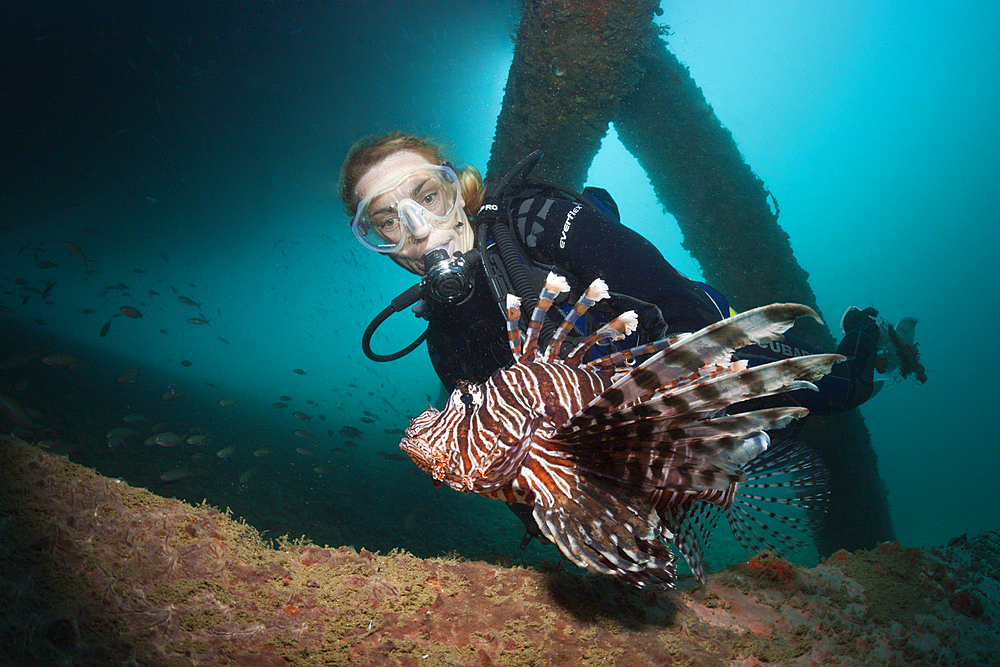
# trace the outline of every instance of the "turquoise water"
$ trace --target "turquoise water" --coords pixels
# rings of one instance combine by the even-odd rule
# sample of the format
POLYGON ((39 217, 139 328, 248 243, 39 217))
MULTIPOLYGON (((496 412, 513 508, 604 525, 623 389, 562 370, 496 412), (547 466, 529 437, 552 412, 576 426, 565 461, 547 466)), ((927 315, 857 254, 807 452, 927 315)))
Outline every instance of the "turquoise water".
MULTIPOLYGON (((431 487, 430 480, 399 456, 397 430, 438 396, 438 385, 423 348, 398 363, 373 364, 360 352, 360 332, 388 300, 413 283, 413 278, 354 242, 335 197, 337 170, 347 148, 360 135, 396 127, 440 137, 458 159, 485 168, 512 51, 516 4, 419 2, 402 11, 389 2, 300 5, 262 4, 249 11, 188 9, 115 16, 86 3, 17 11, 3 34, 6 111, 0 252, 2 356, 56 336, 43 352, 61 351, 85 359, 80 368, 48 367, 37 359, 0 371, 0 390, 38 413, 37 422, 55 427, 57 452, 160 493, 231 508, 268 532, 386 551, 398 546, 426 556, 452 550, 475 558, 557 558, 553 548, 518 551, 521 526, 499 503, 431 487), (212 442, 167 448, 130 441, 108 449, 103 434, 132 412, 147 418, 135 427, 144 439, 157 421, 181 435, 204 432, 212 442), (180 468, 191 474, 176 482, 161 482, 160 474, 180 468), (118 384, 119 373, 142 366, 134 382, 118 384), (119 316, 126 304, 144 313, 138 320, 119 316), (188 395, 173 402, 160 399, 172 387, 188 395), (68 250, 69 240, 93 262, 86 264, 68 250), (357 438, 340 435, 346 425, 363 431, 357 438), (232 444, 230 459, 215 455, 232 444)), ((992 288, 1000 219, 998 10, 990 3, 888 5, 857 2, 819 9, 794 2, 665 4, 670 42, 781 207, 781 219, 827 319, 835 327, 847 305, 876 306, 889 321, 913 315, 929 381, 895 383, 862 408, 889 492, 896 534, 907 545, 939 545, 958 534, 997 529, 994 470, 1000 459, 988 419, 996 396, 992 288)), ((695 279, 701 274, 638 166, 611 131, 587 179, 613 192, 625 222, 649 237, 675 266, 695 279)), ((373 340, 377 352, 396 350, 420 334, 419 321, 407 314, 394 317, 373 340)))

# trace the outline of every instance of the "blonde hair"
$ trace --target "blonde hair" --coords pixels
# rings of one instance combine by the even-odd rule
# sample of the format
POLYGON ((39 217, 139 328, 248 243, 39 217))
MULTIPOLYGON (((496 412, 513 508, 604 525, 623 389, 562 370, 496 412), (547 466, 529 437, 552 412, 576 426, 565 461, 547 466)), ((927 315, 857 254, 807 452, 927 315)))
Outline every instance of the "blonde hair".
MULTIPOLYGON (((358 182, 368 170, 386 158, 400 151, 409 151, 420 155, 433 164, 452 166, 446 159, 440 146, 423 137, 394 131, 383 134, 370 135, 359 140, 351 147, 340 169, 339 190, 345 213, 353 218, 359 201, 356 192, 358 182)), ((459 168, 453 167, 459 179, 465 204, 464 211, 471 222, 482 204, 484 189, 481 174, 476 168, 470 165, 466 165, 459 168)))

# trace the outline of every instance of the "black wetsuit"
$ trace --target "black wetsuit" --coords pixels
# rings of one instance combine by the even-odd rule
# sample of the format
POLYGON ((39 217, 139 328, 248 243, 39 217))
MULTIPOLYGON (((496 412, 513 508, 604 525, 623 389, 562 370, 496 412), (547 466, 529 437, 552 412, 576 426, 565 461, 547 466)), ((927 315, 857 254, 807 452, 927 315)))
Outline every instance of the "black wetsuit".
MULTIPOLYGON (((549 269, 567 278, 574 289, 555 303, 572 304, 582 289, 599 276, 608 284, 612 297, 594 306, 595 315, 586 323, 585 335, 624 310, 636 310, 640 322, 637 331, 614 347, 621 350, 681 332, 693 332, 724 317, 722 310, 702 288, 672 267, 649 241, 614 218, 588 206, 571 200, 545 197, 511 198, 509 220, 524 257, 535 266, 533 294, 537 294, 549 269)), ((432 363, 446 389, 450 392, 461 379, 482 383, 496 371, 514 362, 508 346, 504 315, 491 296, 481 264, 475 263, 476 288, 469 300, 458 306, 436 305, 430 310, 427 343, 432 363)), ((870 327, 848 333, 837 350, 849 360, 835 365, 830 374, 816 383, 821 391, 801 390, 739 405, 739 411, 771 405, 802 405, 815 414, 833 414, 861 405, 872 394, 872 371, 879 330, 873 321, 870 327)), ((764 346, 750 345, 736 353, 753 365, 822 351, 788 332, 783 340, 764 346)), ((609 350, 595 350, 594 357, 606 354, 609 350)), ((550 313, 558 322, 562 314, 550 313)))

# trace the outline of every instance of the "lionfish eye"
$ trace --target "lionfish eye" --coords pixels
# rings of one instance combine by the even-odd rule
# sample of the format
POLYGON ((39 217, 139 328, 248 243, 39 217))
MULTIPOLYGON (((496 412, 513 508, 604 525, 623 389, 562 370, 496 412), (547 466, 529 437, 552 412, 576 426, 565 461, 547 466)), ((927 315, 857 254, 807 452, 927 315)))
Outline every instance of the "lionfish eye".
POLYGON ((465 405, 470 406, 473 404, 473 398, 471 394, 466 392, 461 395, 461 400, 465 405))

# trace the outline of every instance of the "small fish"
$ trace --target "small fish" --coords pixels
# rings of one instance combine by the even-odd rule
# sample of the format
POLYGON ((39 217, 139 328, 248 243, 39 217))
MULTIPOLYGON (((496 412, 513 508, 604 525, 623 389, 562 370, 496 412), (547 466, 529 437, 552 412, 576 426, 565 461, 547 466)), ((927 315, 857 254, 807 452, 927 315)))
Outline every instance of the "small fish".
POLYGON ((232 457, 234 453, 234 446, 231 445, 225 448, 221 449, 216 452, 216 457, 223 459, 228 459, 232 457))
POLYGON ((307 447, 298 447, 294 450, 298 453, 304 455, 310 455, 315 454, 313 450, 307 447))
POLYGON ((359 420, 367 424, 373 424, 375 420, 370 417, 364 416, 360 416, 359 420))
POLYGON ((127 423, 133 424, 136 423, 140 423, 146 420, 146 418, 144 415, 136 413, 132 413, 125 415, 122 419, 127 423))
POLYGON ((85 263, 85 265, 89 266, 89 264, 92 260, 88 259, 85 255, 81 248, 67 240, 66 245, 72 254, 85 263))
POLYGON ((373 413, 366 409, 362 411, 364 415, 365 415, 374 419, 378 419, 377 415, 373 414, 373 413))
POLYGON ((134 368, 131 370, 120 374, 115 380, 118 384, 124 384, 131 381, 136 375, 143 375, 138 371, 142 370, 142 366, 139 366, 139 368, 134 368))
POLYGON ((153 290, 148 290, 148 293, 150 297, 154 297, 159 296, 159 293, 157 291, 153 290))
POLYGON ((219 399, 218 404, 223 407, 230 407, 236 404, 237 400, 230 398, 219 399))
POLYGON ((37 263, 37 267, 42 269, 58 267, 58 264, 47 260, 37 263))
POLYGON ((192 475, 190 468, 183 467, 169 470, 161 474, 159 478, 161 481, 169 483, 178 481, 192 475))
POLYGON ((377 451, 376 453, 380 456, 387 460, 392 461, 405 462, 410 460, 407 455, 396 452, 391 452, 377 451))
POLYGON ((351 447, 355 448, 358 447, 358 444, 352 440, 345 440, 344 443, 345 446, 351 447))
POLYGON ((295 368, 296 369, 292 369, 295 374, 302 375, 307 375, 306 371, 301 369, 295 368))
POLYGON ((315 466, 314 468, 313 466, 313 471, 318 474, 324 474, 330 472, 331 469, 327 466, 315 466))
POLYGON ((187 285, 192 288, 196 288, 196 285, 190 282, 188 282, 187 285))
POLYGON ((258 458, 266 455, 273 450, 266 448, 260 448, 253 451, 253 456, 258 458))
POLYGON ((187 318, 186 322, 193 325, 210 325, 209 320, 201 318, 187 318))
POLYGON ((160 334, 166 334, 169 332, 165 329, 161 328, 159 331, 160 334))
POLYGON ((121 440, 130 437, 138 435, 138 434, 133 428, 125 426, 127 427, 117 427, 112 429, 107 432, 106 437, 108 440, 117 439, 121 440))
POLYGON ((46 321, 42 319, 38 318, 37 318, 33 321, 40 326, 44 326, 46 325, 46 321))
POLYGON ((103 326, 100 331, 100 337, 105 337, 109 331, 112 321, 109 319, 103 326))
POLYGON ((144 274, 147 272, 146 271, 140 268, 134 268, 131 270, 135 273, 140 274, 144 274))
POLYGON ((190 367, 192 364, 192 362, 188 360, 182 360, 180 363, 181 366, 186 367, 190 367))
POLYGON ((191 306, 199 307, 201 304, 186 296, 177 296, 178 300, 183 304, 191 306))
POLYGON ((131 306, 121 306, 119 310, 124 316, 131 318, 140 318, 144 315, 137 309, 131 306))
POLYGON ((182 442, 182 438, 177 434, 173 432, 165 432, 156 434, 153 436, 155 444, 165 447, 172 447, 176 446, 182 442))
POLYGON ((310 421, 310 416, 302 412, 297 411, 292 413, 292 416, 301 421, 310 421))
POLYGON ((356 438, 362 436, 363 432, 356 428, 348 425, 343 427, 339 432, 343 437, 348 438, 356 438))
POLYGON ((304 438, 310 438, 315 437, 314 435, 305 430, 297 429, 292 432, 297 436, 304 438))
POLYGON ((167 257, 163 252, 160 252, 158 253, 161 259, 166 262, 169 263, 169 259, 167 257))
POLYGON ((78 311, 82 314, 87 314, 87 315, 96 313, 98 311, 96 311, 92 309, 85 309, 81 311, 78 311))
POLYGON ((255 467, 244 472, 240 475, 238 479, 239 483, 243 484, 247 482, 252 478, 256 471, 255 467))
POLYGON ((41 295, 43 299, 47 297, 51 292, 54 287, 57 283, 53 282, 46 282, 46 286, 44 290, 41 295))
POLYGON ((17 401, 0 391, 0 414, 4 414, 15 423, 26 428, 33 429, 38 428, 38 425, 33 422, 30 415, 17 401))
POLYGON ((41 360, 44 364, 51 366, 75 366, 83 363, 83 359, 74 357, 68 353, 62 352, 55 352, 42 357, 41 360))
POLYGON ((293 400, 292 397, 288 396, 283 396, 279 397, 281 401, 289 402, 289 401, 293 400))
POLYGON ((282 402, 277 402, 273 404, 274 409, 279 409, 287 407, 287 404, 282 402))
POLYGON ((405 435, 405 431, 402 429, 398 428, 394 428, 392 429, 384 429, 384 431, 388 434, 397 435, 401 435, 399 436, 405 435))
POLYGON ((171 389, 161 395, 161 399, 165 401, 169 401, 184 397, 187 393, 175 389, 171 389))
POLYGON ((207 435, 201 434, 190 435, 186 440, 186 444, 196 445, 200 445, 204 443, 209 439, 207 435))
POLYGON ((232 344, 227 339, 220 336, 217 336, 218 339, 223 343, 227 345, 228 345, 232 344))

